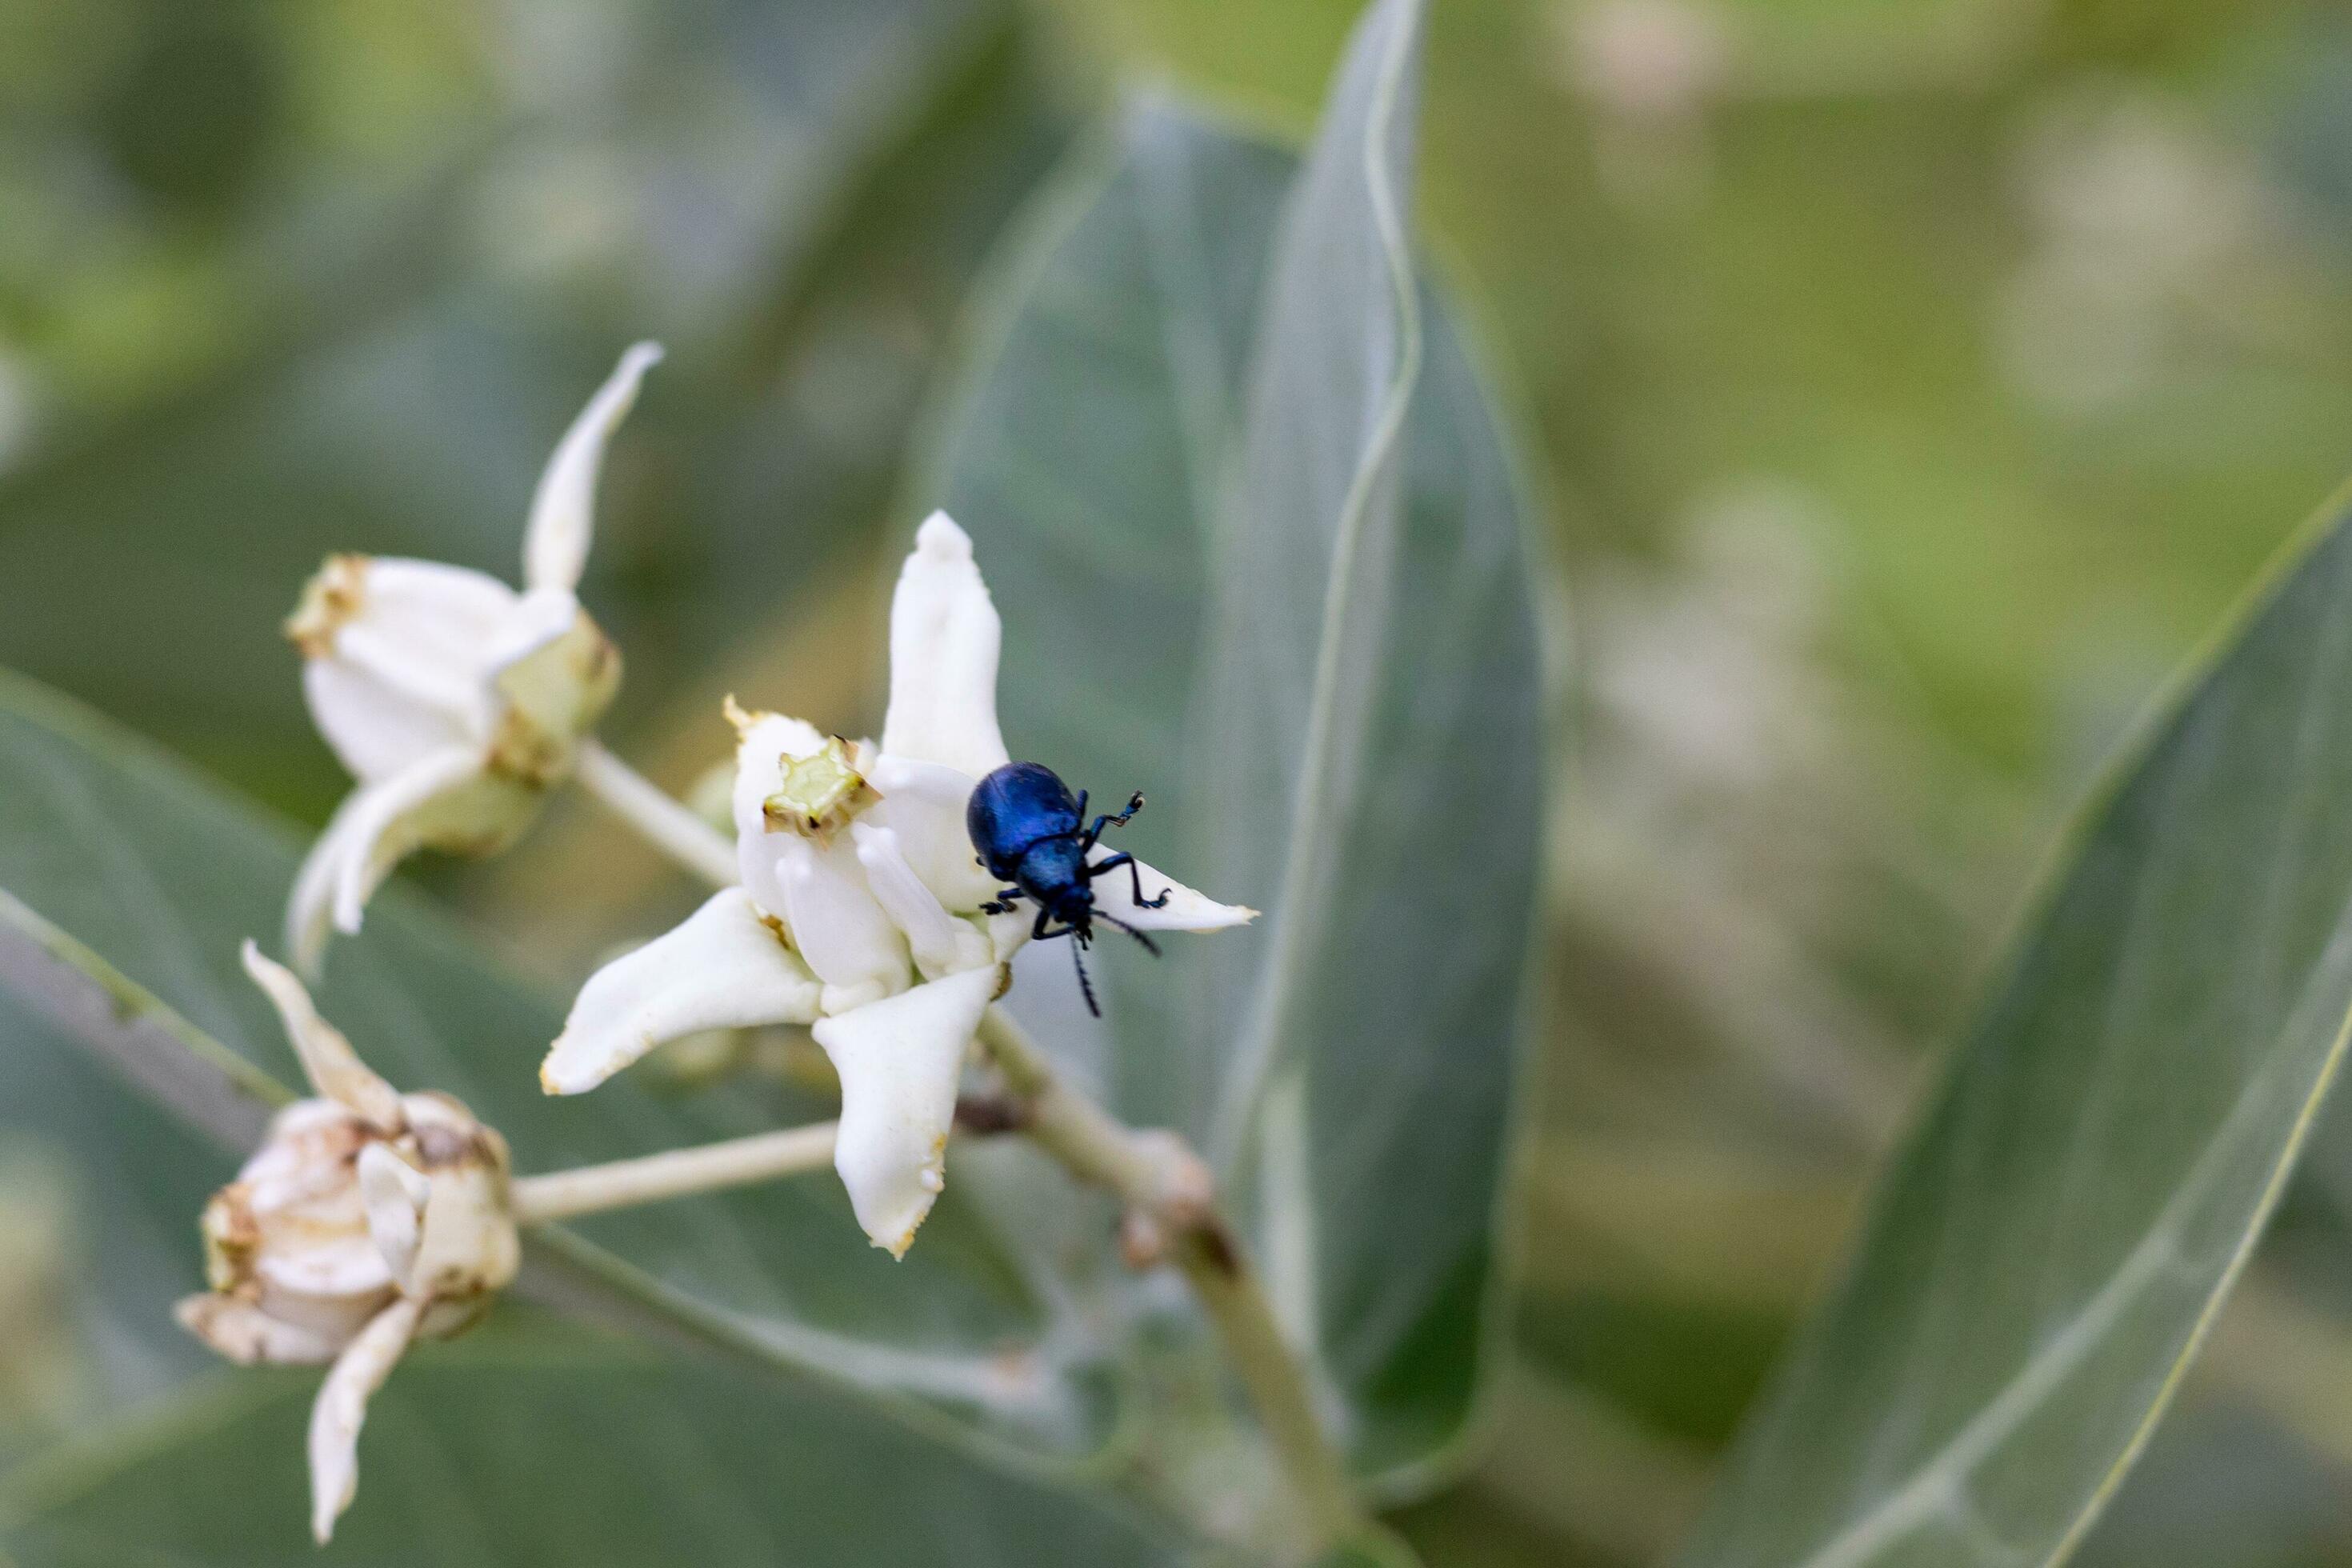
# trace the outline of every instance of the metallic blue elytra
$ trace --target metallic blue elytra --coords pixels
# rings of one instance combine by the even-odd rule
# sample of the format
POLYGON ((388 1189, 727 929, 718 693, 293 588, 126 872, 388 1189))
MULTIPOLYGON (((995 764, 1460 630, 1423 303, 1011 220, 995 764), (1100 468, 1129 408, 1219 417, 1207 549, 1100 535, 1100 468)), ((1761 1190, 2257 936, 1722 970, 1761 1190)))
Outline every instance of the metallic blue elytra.
MULTIPOLYGON (((1090 943, 1097 919, 1126 931, 1156 956, 1159 951, 1147 935, 1096 908, 1090 881, 1119 868, 1129 871, 1138 906, 1156 909, 1167 903, 1169 891, 1145 899, 1137 861, 1124 851, 1090 864, 1087 858, 1107 827, 1124 826, 1145 804, 1140 791, 1133 795, 1122 813, 1100 815, 1086 826, 1087 794, 1076 795, 1052 770, 1037 763, 1011 762, 992 771, 975 785, 966 810, 967 830, 982 865, 1007 884, 984 909, 992 913, 1007 911, 1024 897, 1037 904, 1033 940, 1075 936, 1074 954, 1090 943)), ((1100 1014, 1081 959, 1077 963, 1079 980, 1089 1010, 1100 1014)))

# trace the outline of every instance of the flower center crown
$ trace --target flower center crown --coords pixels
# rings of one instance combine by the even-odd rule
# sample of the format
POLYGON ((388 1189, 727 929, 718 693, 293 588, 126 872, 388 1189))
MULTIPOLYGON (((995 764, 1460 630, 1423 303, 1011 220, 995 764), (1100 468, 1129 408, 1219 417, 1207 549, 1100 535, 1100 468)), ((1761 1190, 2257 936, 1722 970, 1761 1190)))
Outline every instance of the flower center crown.
POLYGON ((763 800, 762 814, 771 829, 787 830, 823 841, 848 824, 856 814, 879 799, 859 769, 859 757, 850 743, 836 736, 828 738, 819 750, 804 757, 782 759, 780 787, 763 800))

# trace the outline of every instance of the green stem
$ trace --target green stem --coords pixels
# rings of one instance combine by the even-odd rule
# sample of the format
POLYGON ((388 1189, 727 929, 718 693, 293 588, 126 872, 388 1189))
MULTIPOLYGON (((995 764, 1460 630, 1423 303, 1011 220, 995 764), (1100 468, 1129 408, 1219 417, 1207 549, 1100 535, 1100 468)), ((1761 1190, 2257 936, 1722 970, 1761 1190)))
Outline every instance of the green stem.
POLYGON ((735 848, 730 840, 688 807, 651 783, 593 738, 582 743, 574 776, 603 805, 679 865, 715 887, 727 888, 740 880, 735 848))
POLYGON ((533 1225, 761 1182, 830 1166, 839 1125, 828 1121, 544 1174, 518 1177, 511 1184, 511 1205, 518 1224, 533 1225))
POLYGON ((1003 1007, 990 1006, 978 1034, 1013 1093, 1030 1108, 1024 1131, 1076 1176, 1110 1190, 1135 1214, 1164 1232, 1167 1258, 1184 1275, 1218 1337, 1299 1502, 1317 1551, 1367 1535, 1374 1530, 1315 1413, 1311 1391, 1255 1275, 1213 1203, 1207 1166, 1172 1132, 1130 1130, 1061 1079, 1042 1050, 1003 1007))

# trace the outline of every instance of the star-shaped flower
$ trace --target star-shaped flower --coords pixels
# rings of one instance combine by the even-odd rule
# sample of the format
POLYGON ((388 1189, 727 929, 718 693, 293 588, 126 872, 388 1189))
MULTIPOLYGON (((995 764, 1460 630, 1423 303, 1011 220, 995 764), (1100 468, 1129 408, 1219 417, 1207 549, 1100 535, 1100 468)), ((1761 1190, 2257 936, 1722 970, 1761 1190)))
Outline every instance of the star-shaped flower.
POLYGON ((619 657, 575 597, 593 534, 594 488, 607 440, 634 401, 643 374, 661 357, 656 344, 633 346, 560 442, 539 482, 525 538, 523 592, 472 569, 418 560, 336 554, 310 584, 286 631, 305 656, 305 699, 323 736, 357 781, 299 870, 288 910, 288 944, 299 968, 315 973, 331 926, 355 934, 368 898, 402 857, 419 847, 482 855, 505 847, 529 825, 548 788, 571 773, 580 745, 610 701, 619 681, 619 657))
MULTIPOLYGON (((999 888, 979 864, 964 825, 974 783, 1009 760, 994 710, 1002 626, 963 531, 942 512, 924 522, 898 584, 890 619, 890 700, 879 746, 827 737, 798 719, 730 710, 740 734, 733 802, 740 885, 718 893, 677 929, 600 970, 583 987, 541 1072, 550 1093, 584 1092, 667 1040, 713 1028, 808 1023, 839 1075, 843 1105, 835 1163, 862 1227, 875 1243, 901 1257, 944 1184, 944 1153, 964 1057, 986 1006, 1010 982, 1004 964, 1030 934, 1029 911, 986 912, 999 888)), ((1254 911, 1219 904, 1146 867, 1094 883, 1099 910, 1133 929, 1208 931, 1246 922, 1254 911), (1136 901, 1137 882, 1155 904, 1136 901)))

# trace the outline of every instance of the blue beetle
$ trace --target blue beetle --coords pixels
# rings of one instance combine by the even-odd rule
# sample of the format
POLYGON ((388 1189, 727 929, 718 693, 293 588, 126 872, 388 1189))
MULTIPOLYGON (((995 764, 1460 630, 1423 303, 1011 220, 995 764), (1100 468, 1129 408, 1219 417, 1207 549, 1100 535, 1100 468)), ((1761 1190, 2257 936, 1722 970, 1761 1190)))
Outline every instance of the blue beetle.
POLYGON ((1120 852, 1091 865, 1087 859, 1106 828, 1124 826, 1145 804, 1141 792, 1133 794, 1123 812, 1100 815, 1086 826, 1087 793, 1076 796, 1052 770, 1036 763, 1011 762, 990 772, 973 789, 966 811, 966 828, 982 866, 1008 884, 982 909, 991 913, 1006 912, 1025 896, 1038 905, 1032 940, 1075 936, 1073 954, 1089 1012, 1100 1015, 1079 951, 1090 944, 1096 919, 1124 930, 1157 957, 1160 950, 1145 933, 1097 909, 1090 881, 1122 867, 1129 870, 1136 905, 1154 910, 1167 904, 1170 889, 1146 900, 1140 882, 1140 868, 1130 854, 1120 852))

